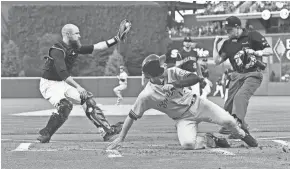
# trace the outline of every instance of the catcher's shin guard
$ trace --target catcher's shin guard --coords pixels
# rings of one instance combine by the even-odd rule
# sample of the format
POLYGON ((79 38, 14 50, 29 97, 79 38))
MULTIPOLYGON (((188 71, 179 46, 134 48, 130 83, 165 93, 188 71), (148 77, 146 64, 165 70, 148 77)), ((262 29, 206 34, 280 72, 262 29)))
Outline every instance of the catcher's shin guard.
POLYGON ((67 119, 72 109, 73 105, 71 102, 66 99, 62 99, 58 105, 57 110, 58 108, 58 115, 57 113, 53 113, 50 117, 50 118, 46 126, 47 127, 45 127, 39 131, 40 136, 36 139, 38 140, 42 143, 46 143, 50 141, 51 136, 62 126, 67 119))
POLYGON ((91 98, 88 98, 86 101, 87 108, 86 109, 86 115, 93 123, 97 128, 101 127, 103 128, 105 132, 111 132, 111 130, 112 130, 110 125, 103 113, 101 109, 97 106, 95 101, 91 98))

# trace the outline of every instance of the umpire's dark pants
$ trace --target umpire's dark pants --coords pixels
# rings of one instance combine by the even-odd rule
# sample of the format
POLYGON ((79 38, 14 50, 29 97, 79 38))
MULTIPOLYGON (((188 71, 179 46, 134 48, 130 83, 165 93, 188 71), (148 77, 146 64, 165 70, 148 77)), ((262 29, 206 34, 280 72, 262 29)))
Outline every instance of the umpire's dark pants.
POLYGON ((247 128, 247 126, 245 122, 245 118, 250 98, 261 84, 263 77, 263 76, 261 72, 255 72, 241 73, 233 72, 231 75, 231 79, 228 94, 228 98, 225 103, 224 108, 224 109, 230 113, 230 114, 235 115, 242 121, 242 125, 247 128))

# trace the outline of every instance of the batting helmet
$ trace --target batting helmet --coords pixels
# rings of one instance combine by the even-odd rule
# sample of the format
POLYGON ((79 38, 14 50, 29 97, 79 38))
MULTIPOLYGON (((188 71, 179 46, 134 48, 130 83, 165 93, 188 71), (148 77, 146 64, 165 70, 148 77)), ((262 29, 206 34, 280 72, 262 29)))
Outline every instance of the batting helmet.
POLYGON ((146 78, 147 77, 152 77, 156 77, 161 76, 164 72, 164 68, 160 66, 160 58, 159 56, 155 54, 152 54, 148 56, 143 60, 142 66, 142 70, 146 78))

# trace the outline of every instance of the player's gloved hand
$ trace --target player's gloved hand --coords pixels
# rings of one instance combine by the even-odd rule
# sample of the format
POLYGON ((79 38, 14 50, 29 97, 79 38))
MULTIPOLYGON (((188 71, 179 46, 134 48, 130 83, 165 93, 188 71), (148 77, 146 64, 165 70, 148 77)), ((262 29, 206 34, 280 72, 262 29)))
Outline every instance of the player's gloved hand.
POLYGON ((121 143, 122 143, 124 139, 120 138, 122 137, 117 137, 115 140, 108 144, 107 148, 105 149, 108 150, 115 150, 120 148, 121 147, 121 143))
POLYGON ((87 91, 83 88, 82 87, 78 87, 77 90, 79 92, 81 100, 86 100, 88 96, 88 95, 87 91))
POLYGON ((175 88, 173 84, 165 84, 162 88, 163 91, 166 92, 170 92, 174 90, 175 88))
POLYGON ((118 41, 125 41, 126 38, 128 33, 130 30, 132 24, 131 23, 131 22, 126 19, 124 20, 120 23, 120 24, 118 32, 116 37, 118 41))

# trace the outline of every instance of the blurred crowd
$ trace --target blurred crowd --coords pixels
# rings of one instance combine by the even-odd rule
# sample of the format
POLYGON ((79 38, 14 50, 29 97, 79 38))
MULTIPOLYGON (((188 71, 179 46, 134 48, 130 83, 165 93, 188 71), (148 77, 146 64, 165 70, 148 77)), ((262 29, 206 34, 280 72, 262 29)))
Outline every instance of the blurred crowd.
POLYGON ((170 37, 181 37, 189 35, 198 37, 199 36, 208 36, 221 35, 225 35, 226 33, 226 32, 223 25, 222 27, 219 22, 215 22, 209 23, 208 21, 207 25, 198 27, 194 26, 196 27, 193 26, 190 28, 182 26, 182 25, 178 27, 174 27, 170 29, 168 27, 168 32, 170 37))
POLYGON ((283 8, 288 9, 290 9, 290 2, 288 1, 258 1, 254 3, 250 8, 246 8, 246 10, 242 12, 245 12, 243 13, 254 12, 261 12, 267 9, 267 10, 272 11, 279 11, 283 8))
MULTIPOLYGON (((290 1, 256 1, 258 2, 250 1, 213 1, 210 3, 208 3, 207 8, 200 12, 196 12, 200 15, 212 15, 216 14, 237 13, 262 12, 263 10, 267 9, 271 11, 279 11, 284 8, 290 9, 290 1)), ((209 22, 205 25, 201 26, 197 27, 198 26, 192 26, 191 28, 181 25, 170 28, 168 28, 169 37, 183 37, 189 35, 198 37, 202 36, 206 36, 225 35, 226 33, 225 29, 223 24, 219 22, 209 22)), ((267 28, 267 33, 290 33, 290 23, 286 23, 280 25, 276 27, 267 28)), ((246 24, 247 29, 251 30, 256 29, 251 25, 246 24)))
POLYGON ((207 7, 204 12, 199 15, 213 15, 218 14, 237 13, 241 13, 258 12, 262 12, 262 11, 267 9, 271 11, 278 11, 282 9, 282 8, 289 9, 290 9, 290 2, 288 1, 256 1, 258 2, 252 1, 246 1, 248 2, 242 1, 213 1, 213 3, 208 3, 207 7))
POLYGON ((208 3, 207 7, 203 13, 200 14, 202 15, 206 15, 223 14, 232 13, 244 2, 238 1, 225 1, 221 2, 217 1, 212 2, 214 3, 208 3))

